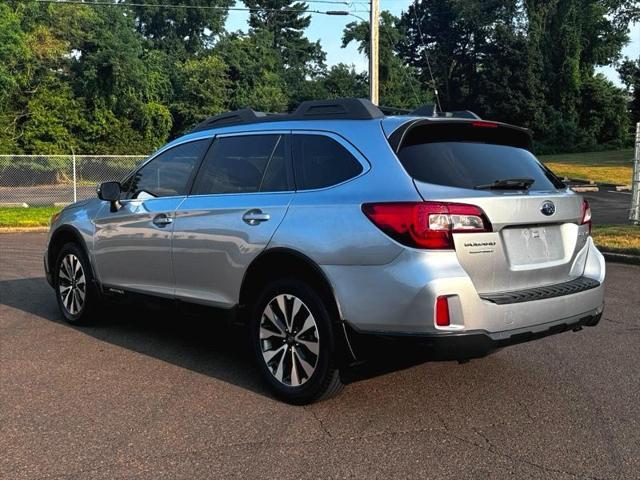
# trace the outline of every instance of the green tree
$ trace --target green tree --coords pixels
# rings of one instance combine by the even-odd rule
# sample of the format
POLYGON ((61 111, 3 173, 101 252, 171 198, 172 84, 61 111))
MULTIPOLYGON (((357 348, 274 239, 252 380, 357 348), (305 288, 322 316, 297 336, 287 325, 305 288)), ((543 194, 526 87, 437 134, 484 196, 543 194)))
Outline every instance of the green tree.
POLYGON ((580 115, 578 122, 579 131, 577 148, 583 150, 594 150, 605 146, 609 148, 621 148, 626 144, 629 127, 629 119, 624 91, 617 87, 602 74, 597 75, 584 79, 581 85, 579 109, 580 115))
POLYGON ((331 67, 321 78, 321 82, 324 92, 323 98, 346 98, 350 97, 365 98, 368 96, 368 83, 366 75, 356 72, 354 67, 340 63, 331 67))
POLYGON ((232 109, 249 107, 259 110, 270 112, 279 112, 286 111, 289 101, 286 82, 281 75, 281 66, 279 53, 272 48, 273 42, 272 33, 265 31, 260 32, 252 32, 246 35, 237 33, 225 35, 215 47, 214 53, 222 58, 227 67, 228 77, 231 84, 228 107, 232 109))
POLYGON ((211 46, 216 36, 223 32, 224 24, 228 14, 227 8, 234 4, 234 0, 217 0, 213 2, 209 0, 180 0, 179 5, 187 7, 202 7, 200 8, 180 8, 161 6, 169 2, 160 2, 153 0, 124 0, 137 6, 131 6, 135 15, 135 24, 137 29, 147 42, 154 48, 164 51, 175 60, 183 61, 211 46), (139 4, 148 4, 143 6, 139 4))
POLYGON ((222 112, 227 108, 228 96, 230 86, 227 75, 227 66, 219 56, 210 54, 205 56, 191 59, 177 65, 177 77, 175 96, 171 108, 174 121, 172 134, 177 135, 207 117, 222 112))
POLYGON ((304 31, 310 24, 310 15, 306 14, 308 7, 306 3, 293 0, 243 0, 247 7, 252 9, 249 19, 249 25, 254 33, 268 32, 271 36, 271 48, 280 55, 284 72, 290 73, 288 82, 298 84, 294 79, 318 75, 324 67, 325 54, 318 42, 311 42, 306 38, 304 31))
POLYGON ((18 141, 19 123, 26 113, 20 100, 21 93, 28 79, 28 73, 20 66, 27 63, 31 56, 27 44, 27 36, 21 27, 20 16, 5 4, 0 4, 0 153, 11 153, 16 151, 18 141))
POLYGON ((621 79, 626 88, 626 91, 631 95, 631 99, 629 103, 630 119, 633 126, 638 122, 640 122, 640 58, 634 61, 628 58, 625 58, 618 68, 618 71, 621 79))

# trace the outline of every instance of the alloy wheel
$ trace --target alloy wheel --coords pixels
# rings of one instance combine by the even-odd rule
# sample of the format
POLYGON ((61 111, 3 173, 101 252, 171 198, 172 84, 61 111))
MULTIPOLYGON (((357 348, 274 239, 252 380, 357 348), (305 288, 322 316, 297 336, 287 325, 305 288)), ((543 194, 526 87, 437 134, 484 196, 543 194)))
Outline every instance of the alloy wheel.
POLYGON ((70 253, 64 256, 60 264, 58 275, 59 293, 62 304, 69 314, 76 315, 81 311, 84 305, 86 297, 86 276, 79 258, 75 255, 70 253))
POLYGON ((280 294, 267 303, 260 320, 259 340, 263 358, 270 372, 278 381, 287 386, 297 387, 308 381, 313 374, 318 363, 320 340, 316 322, 311 312, 304 302, 294 295, 286 294, 280 294))

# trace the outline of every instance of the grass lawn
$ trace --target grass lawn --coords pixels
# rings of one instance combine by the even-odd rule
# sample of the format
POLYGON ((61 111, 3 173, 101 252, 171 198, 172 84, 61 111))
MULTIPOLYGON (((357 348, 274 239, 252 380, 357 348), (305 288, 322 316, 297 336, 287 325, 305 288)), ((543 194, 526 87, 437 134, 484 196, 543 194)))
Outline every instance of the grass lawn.
POLYGON ((59 207, 31 207, 29 208, 0 208, 0 228, 12 228, 35 227, 49 226, 50 217, 55 213, 62 209, 59 207))
POLYGON ((632 161, 634 154, 633 149, 625 149, 625 150, 594 152, 539 156, 540 160, 559 176, 573 179, 592 180, 598 182, 627 185, 631 183, 633 165, 632 161))
POLYGON ((594 226, 592 234, 596 245, 603 250, 613 252, 633 254, 640 255, 640 226, 628 225, 611 225, 607 226, 594 226))

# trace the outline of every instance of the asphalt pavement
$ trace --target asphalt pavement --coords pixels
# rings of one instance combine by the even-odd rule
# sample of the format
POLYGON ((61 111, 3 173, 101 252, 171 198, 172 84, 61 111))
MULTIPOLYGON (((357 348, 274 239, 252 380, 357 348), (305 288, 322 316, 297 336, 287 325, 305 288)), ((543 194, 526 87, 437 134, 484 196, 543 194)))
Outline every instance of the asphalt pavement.
POLYGON ((594 225, 629 224, 629 214, 631 206, 631 192, 619 192, 602 188, 599 192, 585 192, 580 194, 589 201, 592 211, 594 225))
POLYGON ((288 478, 579 479, 636 479, 640 477, 640 267, 609 263, 605 315, 600 325, 505 349, 489 357, 461 365, 454 362, 425 364, 349 384, 337 398, 302 408, 274 401, 258 378, 240 331, 223 328, 218 317, 190 318, 151 309, 111 308, 97 327, 75 328, 63 323, 42 270, 43 234, 0 234, 0 479, 110 479, 288 478))

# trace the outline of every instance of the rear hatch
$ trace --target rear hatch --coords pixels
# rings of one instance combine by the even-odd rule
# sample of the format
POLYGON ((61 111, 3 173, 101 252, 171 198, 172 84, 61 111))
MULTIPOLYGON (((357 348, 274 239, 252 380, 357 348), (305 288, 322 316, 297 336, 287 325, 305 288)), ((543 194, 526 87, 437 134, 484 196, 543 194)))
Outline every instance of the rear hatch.
POLYGON ((424 200, 470 204, 482 208, 491 225, 489 232, 455 233, 453 237, 457 256, 479 293, 494 293, 518 290, 566 282, 581 276, 585 259, 575 259, 586 242, 590 225, 581 225, 583 217, 583 199, 571 191, 532 155, 530 136, 526 130, 498 123, 478 121, 436 121, 424 120, 415 122, 390 141, 401 163, 414 180, 417 189, 424 200))

